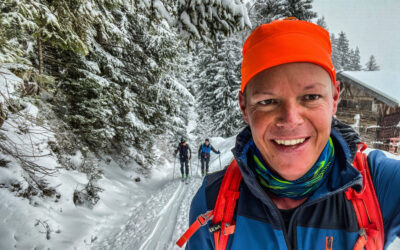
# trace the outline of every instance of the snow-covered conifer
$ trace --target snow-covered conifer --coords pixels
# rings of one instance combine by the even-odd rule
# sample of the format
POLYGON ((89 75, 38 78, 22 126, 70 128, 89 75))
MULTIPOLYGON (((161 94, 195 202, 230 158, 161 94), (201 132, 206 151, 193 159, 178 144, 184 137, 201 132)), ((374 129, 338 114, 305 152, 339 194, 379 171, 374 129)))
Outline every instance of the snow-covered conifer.
POLYGON ((368 62, 365 65, 365 69, 363 70, 368 71, 378 71, 380 70, 380 66, 378 65, 374 56, 372 55, 371 55, 368 62))
POLYGON ((286 11, 283 4, 283 0, 258 0, 253 3, 249 10, 249 14, 251 22, 254 28, 262 24, 271 22, 271 21, 285 17, 286 11))
POLYGON ((327 24, 325 20, 325 18, 323 15, 322 17, 317 19, 316 24, 320 26, 326 30, 328 30, 328 28, 327 24))
POLYGON ((339 61, 335 62, 339 65, 338 70, 342 69, 347 70, 349 69, 350 59, 350 53, 349 42, 345 33, 343 31, 339 33, 339 36, 335 42, 336 42, 336 46, 335 46, 337 58, 335 58, 339 61))
POLYGON ((241 44, 240 39, 236 36, 218 41, 213 49, 204 49, 207 55, 204 59, 204 64, 205 68, 200 69, 200 76, 205 78, 198 80, 200 90, 197 98, 199 107, 199 115, 201 123, 206 124, 211 135, 222 136, 226 137, 234 135, 243 125, 243 121, 238 104, 237 97, 240 87, 241 44))
POLYGON ((284 0, 283 3, 283 7, 285 10, 285 16, 288 17, 296 17, 297 19, 309 21, 317 16, 316 12, 312 11, 312 4, 313 0, 284 0))
POLYGON ((359 71, 363 68, 362 67, 360 63, 360 52, 358 46, 357 46, 355 50, 351 49, 350 54, 350 63, 348 69, 348 70, 353 71, 359 71))

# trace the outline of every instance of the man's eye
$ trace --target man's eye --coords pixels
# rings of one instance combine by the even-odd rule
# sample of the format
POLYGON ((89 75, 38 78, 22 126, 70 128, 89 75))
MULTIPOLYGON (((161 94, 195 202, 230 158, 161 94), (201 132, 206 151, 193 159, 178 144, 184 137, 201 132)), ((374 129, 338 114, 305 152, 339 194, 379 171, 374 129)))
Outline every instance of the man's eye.
POLYGON ((276 102, 276 100, 272 99, 266 99, 268 100, 263 100, 259 102, 258 103, 262 105, 269 105, 277 103, 276 102))
POLYGON ((309 101, 318 100, 321 96, 322 95, 313 94, 309 94, 311 95, 306 95, 304 96, 304 100, 309 101))

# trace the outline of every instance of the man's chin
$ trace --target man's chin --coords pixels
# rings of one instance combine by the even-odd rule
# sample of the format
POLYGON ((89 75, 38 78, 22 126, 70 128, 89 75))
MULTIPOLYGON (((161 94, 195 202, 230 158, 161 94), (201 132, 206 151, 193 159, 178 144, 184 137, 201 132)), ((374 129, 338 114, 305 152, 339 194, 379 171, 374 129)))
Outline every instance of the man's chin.
MULTIPOLYGON (((306 174, 310 168, 311 167, 308 167, 304 164, 303 166, 299 166, 299 164, 295 164, 291 163, 291 164, 284 165, 286 164, 280 164, 280 166, 274 170, 278 170, 277 173, 286 180, 290 181, 294 181, 300 178, 306 174)), ((302 161, 297 161, 300 162, 302 161)))

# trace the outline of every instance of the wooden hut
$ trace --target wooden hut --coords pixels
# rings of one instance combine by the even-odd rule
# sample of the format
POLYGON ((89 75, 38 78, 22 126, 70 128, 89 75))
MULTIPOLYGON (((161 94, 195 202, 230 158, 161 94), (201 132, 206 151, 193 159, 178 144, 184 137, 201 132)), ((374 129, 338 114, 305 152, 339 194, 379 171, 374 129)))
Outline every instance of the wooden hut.
POLYGON ((375 71, 342 71, 337 74, 337 78, 340 82, 341 90, 341 96, 338 108, 337 117, 341 120, 353 126, 361 135, 363 140, 371 147, 378 148, 398 154, 399 149, 400 127, 400 73, 395 72, 375 71))

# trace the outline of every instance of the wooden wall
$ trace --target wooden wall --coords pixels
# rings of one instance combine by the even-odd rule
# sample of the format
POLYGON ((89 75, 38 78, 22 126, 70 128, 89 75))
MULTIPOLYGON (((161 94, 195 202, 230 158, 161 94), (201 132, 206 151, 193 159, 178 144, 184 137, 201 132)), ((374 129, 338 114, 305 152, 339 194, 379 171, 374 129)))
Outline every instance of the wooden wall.
POLYGON ((338 110, 336 115, 338 119, 350 125, 356 124, 354 118, 356 114, 360 114, 360 122, 358 127, 356 127, 361 136, 363 141, 367 143, 370 146, 376 141, 377 137, 377 130, 379 115, 381 108, 384 104, 378 100, 367 93, 351 85, 341 81, 341 94, 340 101, 338 105, 338 110))

